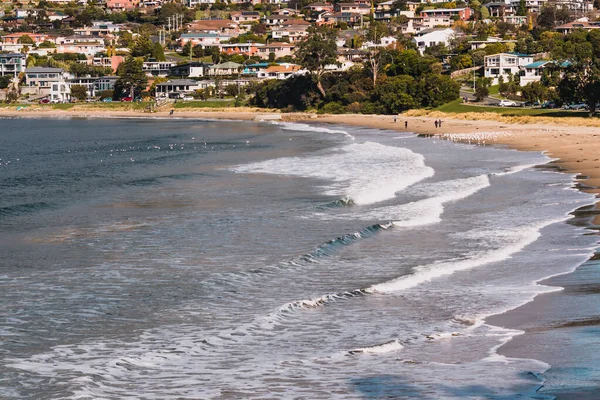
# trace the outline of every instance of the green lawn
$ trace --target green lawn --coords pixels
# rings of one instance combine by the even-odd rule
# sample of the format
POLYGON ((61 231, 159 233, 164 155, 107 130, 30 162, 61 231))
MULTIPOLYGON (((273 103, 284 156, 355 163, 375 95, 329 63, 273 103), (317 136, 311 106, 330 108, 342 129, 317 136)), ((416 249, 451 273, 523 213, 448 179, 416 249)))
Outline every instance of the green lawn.
POLYGON ((233 99, 229 100, 228 98, 227 100, 217 101, 218 100, 198 101, 192 101, 178 102, 174 104, 174 108, 178 109, 193 108, 224 108, 231 107, 235 104, 233 99))
POLYGON ((558 117, 589 117, 589 114, 585 111, 567 111, 559 109, 522 108, 481 106, 463 104, 460 99, 445 104, 435 109, 437 111, 448 113, 488 112, 511 116, 535 116, 558 117))

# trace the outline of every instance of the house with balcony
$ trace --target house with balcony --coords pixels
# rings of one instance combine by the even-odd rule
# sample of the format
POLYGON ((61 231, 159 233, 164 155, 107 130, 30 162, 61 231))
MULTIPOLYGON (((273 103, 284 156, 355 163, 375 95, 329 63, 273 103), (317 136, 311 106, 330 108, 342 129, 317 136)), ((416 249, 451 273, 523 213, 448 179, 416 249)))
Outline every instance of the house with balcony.
POLYGON ((587 31, 596 30, 600 29, 600 22, 573 21, 556 27, 555 28, 556 31, 566 35, 573 32, 575 30, 579 30, 579 29, 587 31))
POLYGON ((34 98, 41 98, 45 97, 53 101, 65 102, 70 100, 70 79, 74 77, 61 68, 34 67, 25 69, 25 79, 26 85, 21 87, 22 94, 27 94, 34 98))
POLYGON ((498 84, 498 78, 502 77, 504 81, 507 81, 510 76, 520 72, 522 68, 529 64, 532 64, 534 60, 532 55, 523 54, 511 52, 503 53, 486 56, 484 58, 484 77, 492 79, 492 85, 498 84))
POLYGON ((305 38, 308 34, 308 29, 311 25, 308 21, 300 20, 289 20, 279 26, 272 28, 271 33, 272 38, 276 41, 281 40, 286 37, 290 43, 295 43, 299 42, 305 38))
POLYGON ((273 42, 261 47, 258 47, 256 55, 257 55, 262 59, 268 59, 270 54, 273 53, 275 56, 275 58, 278 58, 292 55, 296 45, 282 42, 273 42))
POLYGON ((175 62, 161 61, 150 60, 150 61, 143 62, 142 69, 146 76, 151 77, 165 77, 169 75, 171 68, 177 64, 175 62))
POLYGON ((216 75, 221 76, 236 75, 243 71, 243 65, 233 62, 224 62, 226 63, 216 64, 210 67, 208 71, 209 75, 214 76, 216 75))
POLYGON ((456 32, 451 28, 436 28, 432 29, 425 29, 417 33, 412 40, 417 46, 418 51, 423 55, 425 50, 429 47, 442 44, 445 46, 449 46, 451 40, 456 36, 456 32))
POLYGON ((61 37, 56 39, 56 53, 80 53, 90 57, 94 56, 98 53, 103 53, 106 49, 104 44, 104 40, 98 37, 70 36, 72 37, 61 37))
POLYGON ((363 15, 369 15, 371 12, 371 6, 367 4, 351 3, 337 3, 334 7, 334 12, 339 13, 353 13, 363 15))
POLYGON ((231 37, 237 37, 240 33, 239 25, 232 20, 216 19, 210 19, 208 20, 198 20, 194 21, 188 25, 188 31, 191 33, 205 33, 219 35, 223 35, 231 37))
MULTIPOLYGON (((88 97, 96 97, 96 87, 95 83, 99 78, 95 77, 91 77, 87 76, 88 77, 77 77, 69 79, 70 88, 76 85, 80 85, 86 87, 86 92, 88 97)), ((84 99, 77 99, 82 101, 86 99, 84 99)))
POLYGON ((238 54, 248 56, 255 56, 258 52, 258 48, 264 47, 266 44, 258 43, 254 43, 239 43, 223 44, 219 44, 218 46, 221 52, 229 55, 238 54))
POLYGON ((25 71, 26 65, 26 55, 19 53, 9 53, 7 54, 0 54, 0 76, 18 76, 20 72, 25 71))
POLYGON ((438 9, 424 10, 420 13, 423 20, 423 24, 426 28, 445 27, 453 26, 454 21, 458 20, 465 21, 471 17, 472 13, 472 9, 468 8, 456 8, 448 9, 440 8, 438 9))
POLYGON ((260 21, 261 16, 259 12, 253 11, 243 11, 239 12, 235 12, 230 15, 231 20, 239 24, 249 24, 260 21))
POLYGON ((201 62, 187 62, 187 63, 174 66, 170 68, 169 76, 175 76, 185 78, 191 78, 202 77, 208 74, 208 70, 212 64, 209 64, 201 62))
POLYGON ((193 8, 198 5, 207 4, 205 5, 211 4, 215 4, 216 2, 216 0, 185 0, 184 4, 186 4, 188 8, 193 8))
POLYGON ((96 79, 94 83, 94 93, 99 94, 103 91, 113 91, 115 87, 115 83, 120 78, 117 76, 104 76, 96 79))
POLYGON ((121 31, 121 26, 113 23, 109 21, 92 21, 92 25, 80 28, 73 29, 73 33, 75 36, 94 37, 104 37, 110 35, 116 35, 121 31))
POLYGON ((105 5, 107 9, 121 11, 129 11, 134 9, 139 6, 140 0, 106 0, 105 5))
POLYGON ((156 85, 156 98, 177 98, 183 95, 192 94, 196 90, 200 89, 200 86, 198 82, 193 80, 187 79, 177 79, 173 80, 170 80, 166 82, 160 83, 156 85))
POLYGON ((227 35, 206 33, 187 33, 181 35, 179 41, 180 46, 185 46, 189 42, 191 42, 193 46, 210 47, 217 46, 224 42, 230 41, 231 37, 227 35))
POLYGON ((123 56, 111 56, 109 57, 94 57, 92 60, 92 65, 97 66, 106 67, 110 67, 114 73, 117 71, 118 67, 125 59, 123 56))

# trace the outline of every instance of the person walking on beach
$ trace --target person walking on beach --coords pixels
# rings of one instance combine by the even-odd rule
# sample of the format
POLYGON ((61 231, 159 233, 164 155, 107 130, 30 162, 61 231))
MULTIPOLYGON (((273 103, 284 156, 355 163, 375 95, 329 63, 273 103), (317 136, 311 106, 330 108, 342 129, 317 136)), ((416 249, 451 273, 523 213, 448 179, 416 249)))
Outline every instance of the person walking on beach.
POLYGON ((168 115, 172 116, 174 112, 174 110, 170 110, 170 114, 168 115))
POLYGON ((406 130, 408 126, 408 121, 405 121, 404 125, 405 127, 406 130))
POLYGON ((395 124, 397 121, 397 117, 395 114, 393 118, 394 122, 395 124))
POLYGON ((441 129, 442 125, 442 121, 440 118, 438 121, 438 125, 441 129))
POLYGON ((435 120, 434 123, 436 128, 438 128, 438 120, 435 120))

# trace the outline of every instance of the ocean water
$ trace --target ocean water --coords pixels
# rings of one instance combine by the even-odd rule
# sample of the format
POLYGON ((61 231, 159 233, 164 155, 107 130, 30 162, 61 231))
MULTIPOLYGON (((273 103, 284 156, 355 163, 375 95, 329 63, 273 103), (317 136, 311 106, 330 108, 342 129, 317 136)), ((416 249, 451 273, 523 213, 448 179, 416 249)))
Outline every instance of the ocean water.
POLYGON ((549 161, 545 156, 493 147, 477 147, 395 132, 334 126, 166 119, 3 119, 0 125, 0 399, 363 399, 367 398, 474 399, 552 398, 539 392, 549 366, 539 360, 499 356, 495 350, 520 332, 484 324, 484 318, 518 306, 553 288, 535 282, 571 271, 591 256, 596 240, 568 220, 570 211, 592 202, 592 198, 572 188, 571 177, 541 166, 549 161))

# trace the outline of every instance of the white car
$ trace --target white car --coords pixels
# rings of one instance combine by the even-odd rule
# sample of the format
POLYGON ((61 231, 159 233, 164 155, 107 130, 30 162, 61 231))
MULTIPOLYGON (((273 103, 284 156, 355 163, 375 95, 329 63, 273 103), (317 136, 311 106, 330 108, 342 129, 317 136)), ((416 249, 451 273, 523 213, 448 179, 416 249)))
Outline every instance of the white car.
POLYGON ((507 100, 502 100, 497 104, 501 107, 516 107, 517 105, 517 103, 513 101, 507 100))
POLYGON ((194 101, 195 99, 194 97, 190 96, 186 96, 182 98, 182 100, 187 101, 194 101))

